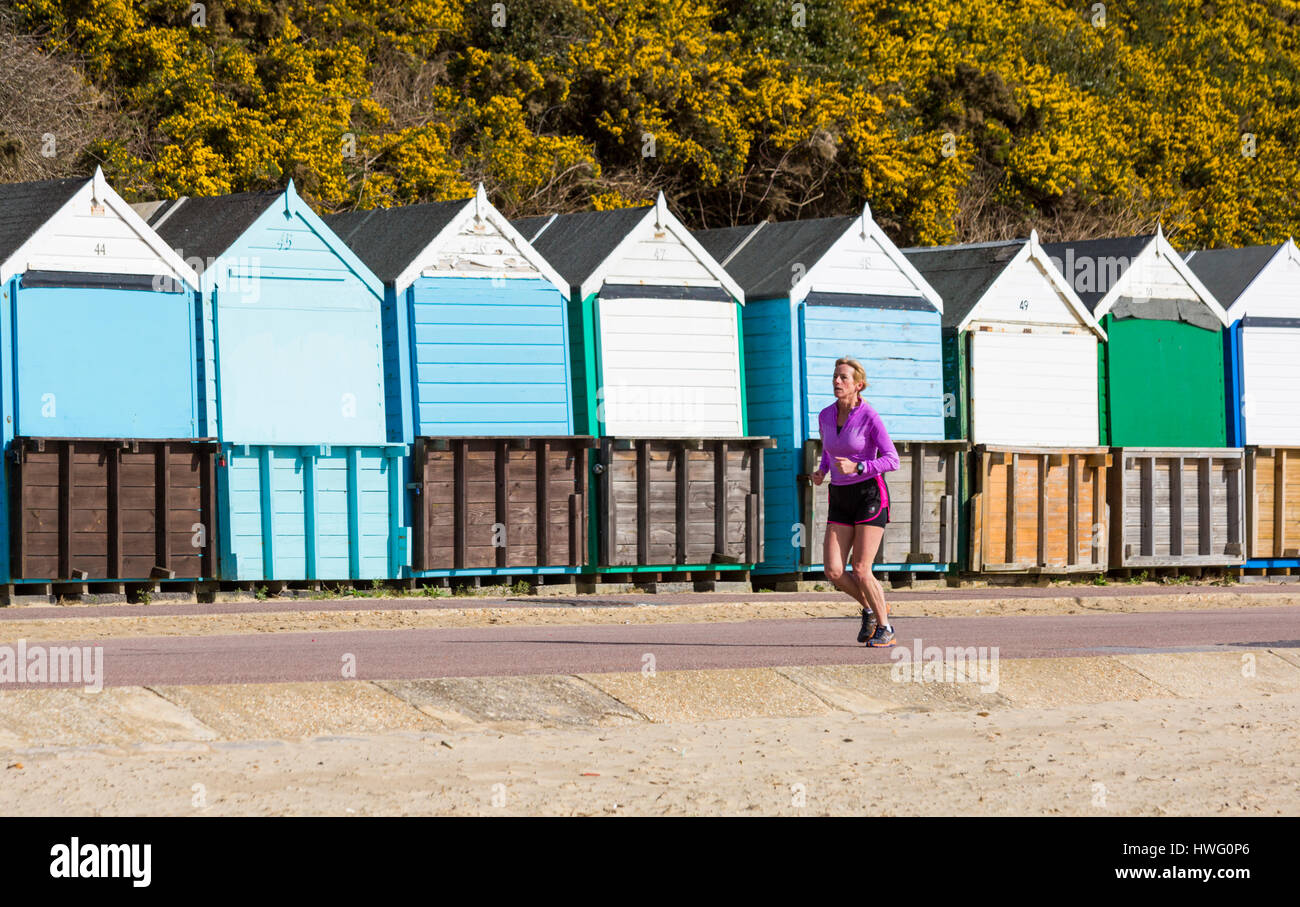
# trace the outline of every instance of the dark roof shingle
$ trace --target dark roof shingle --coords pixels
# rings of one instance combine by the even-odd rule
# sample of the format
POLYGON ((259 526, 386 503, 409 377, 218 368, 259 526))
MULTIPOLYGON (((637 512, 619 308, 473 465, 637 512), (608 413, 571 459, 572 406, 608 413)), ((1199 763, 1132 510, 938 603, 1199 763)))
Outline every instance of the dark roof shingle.
POLYGON ((559 215, 555 217, 523 218, 512 221, 512 225, 528 239, 540 255, 555 268, 567 284, 575 288, 594 273, 632 229, 644 219, 653 206, 559 215), (537 232, 548 220, 551 224, 537 237, 537 232))
POLYGON ((1118 281, 1127 271, 1131 263, 1155 238, 1155 234, 1136 236, 1044 244, 1043 251, 1058 265, 1057 270, 1072 287, 1090 312, 1094 312, 1101 300, 1113 287, 1111 280, 1118 281), (1068 265, 1073 273, 1065 273, 1068 265), (1091 275, 1084 281, 1085 275, 1091 275))
POLYGON ((743 246, 725 266, 729 274, 739 283, 747 299, 771 299, 788 295, 792 287, 797 265, 802 265, 806 274, 859 217, 853 215, 828 218, 762 224, 755 228, 729 228, 696 232, 695 236, 714 257, 721 261, 744 241, 743 246))
POLYGON ((902 251, 907 259, 939 295, 943 302, 942 326, 955 328, 976 305, 990 286, 1024 245, 1025 239, 1002 242, 906 249, 902 251))
POLYGON ((393 282, 464 208, 473 199, 463 199, 341 213, 327 216, 322 219, 385 284, 393 282))
POLYGON ((1253 280, 1276 254, 1283 244, 1276 244, 1241 248, 1198 251, 1187 256, 1187 264, 1197 277, 1225 308, 1232 306, 1253 280))
POLYGON ((227 251, 272 204, 283 195, 283 191, 260 191, 204 198, 182 198, 165 202, 152 213, 148 223, 174 251, 186 259, 197 257, 206 262, 214 261, 227 251))
POLYGON ((90 178, 52 180, 0 185, 0 263, 5 262, 61 208, 90 178))

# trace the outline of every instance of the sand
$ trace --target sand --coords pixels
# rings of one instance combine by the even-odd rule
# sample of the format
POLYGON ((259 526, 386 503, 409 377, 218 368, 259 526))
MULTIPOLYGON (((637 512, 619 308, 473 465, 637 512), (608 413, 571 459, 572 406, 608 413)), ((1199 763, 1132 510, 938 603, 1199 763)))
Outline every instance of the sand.
POLYGON ((849 714, 503 732, 412 731, 288 741, 187 742, 133 749, 70 749, 6 756, 0 811, 7 815, 1262 815, 1300 814, 1300 694, 1209 702, 1163 699, 1052 708, 849 714))

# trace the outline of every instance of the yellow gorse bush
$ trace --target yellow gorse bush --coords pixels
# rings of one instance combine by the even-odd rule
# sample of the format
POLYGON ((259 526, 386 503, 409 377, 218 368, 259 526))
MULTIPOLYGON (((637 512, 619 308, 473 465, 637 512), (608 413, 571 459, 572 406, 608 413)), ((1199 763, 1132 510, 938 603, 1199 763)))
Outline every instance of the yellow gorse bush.
POLYGON ((700 226, 855 212, 863 202, 905 243, 934 243, 1028 234, 1090 236, 1150 229, 1159 219, 1183 246, 1281 240, 1300 224, 1300 4, 1294 0, 1157 0, 1125 5, 1032 0, 1000 4, 953 4, 943 0, 544 0, 497 3, 457 0, 211 0, 15 0, 22 27, 42 36, 48 53, 76 55, 88 80, 114 97, 137 130, 103 137, 83 150, 81 163, 97 160, 130 196, 204 195, 281 186, 290 177, 322 211, 464 197, 480 179, 509 215, 645 204, 661 189, 690 222, 700 226))

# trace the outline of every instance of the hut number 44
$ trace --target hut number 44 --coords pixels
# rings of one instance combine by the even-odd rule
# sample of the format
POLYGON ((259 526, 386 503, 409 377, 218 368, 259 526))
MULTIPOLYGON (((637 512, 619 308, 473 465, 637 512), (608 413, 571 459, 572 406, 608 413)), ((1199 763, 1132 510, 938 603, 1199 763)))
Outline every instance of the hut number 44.
POLYGON ((99 243, 94 246, 94 254, 98 256, 106 256, 107 253, 106 248, 106 244, 102 243, 99 243))

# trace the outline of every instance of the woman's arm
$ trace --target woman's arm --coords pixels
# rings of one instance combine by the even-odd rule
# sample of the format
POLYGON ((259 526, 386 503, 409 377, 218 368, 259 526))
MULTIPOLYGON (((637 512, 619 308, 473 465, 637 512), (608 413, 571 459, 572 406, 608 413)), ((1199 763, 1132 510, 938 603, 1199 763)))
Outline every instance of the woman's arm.
POLYGON ((877 457, 864 460, 864 475, 874 475, 897 470, 900 465, 900 459, 884 425, 878 414, 873 412, 871 430, 868 435, 867 443, 868 451, 874 446, 877 451, 877 457))

